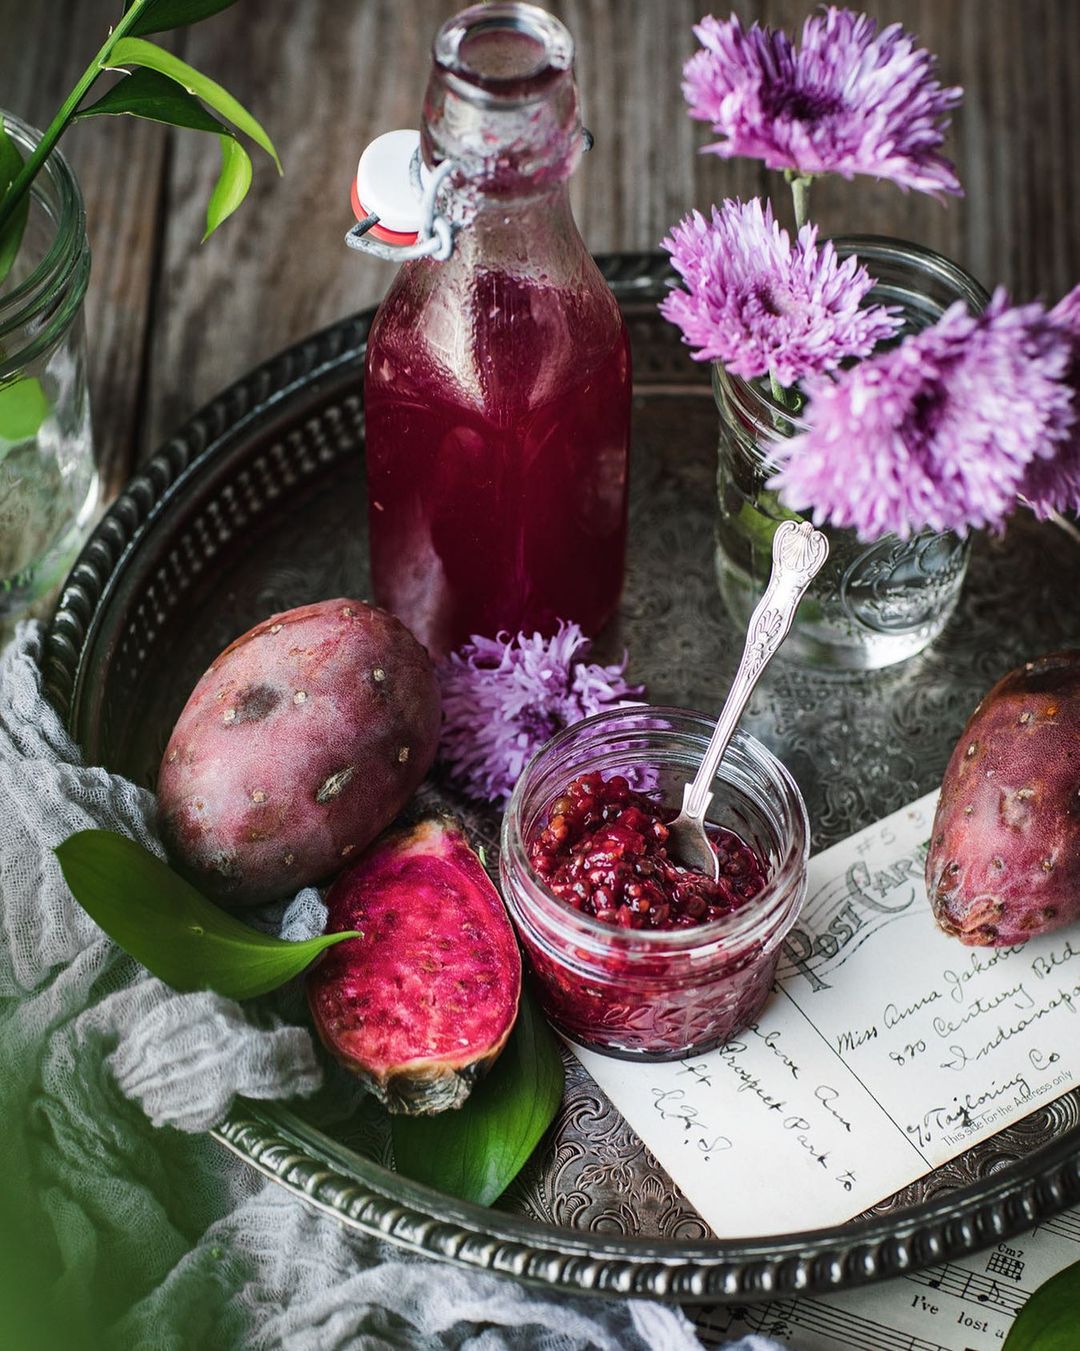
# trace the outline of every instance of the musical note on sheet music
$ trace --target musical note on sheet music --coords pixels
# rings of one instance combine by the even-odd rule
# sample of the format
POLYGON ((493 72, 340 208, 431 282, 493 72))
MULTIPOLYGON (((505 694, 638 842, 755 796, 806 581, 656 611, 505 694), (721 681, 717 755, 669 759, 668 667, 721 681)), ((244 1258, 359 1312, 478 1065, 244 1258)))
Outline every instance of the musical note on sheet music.
POLYGON ((994 1279, 950 1265, 945 1265, 908 1273, 905 1279, 952 1295, 956 1298, 981 1305, 990 1304, 1009 1311, 1014 1317, 1031 1292, 1020 1288, 1003 1288, 994 1279))
POLYGON ((793 1351, 999 1351, 1011 1324, 1032 1291, 1063 1268, 1080 1258, 1080 1207, 1044 1221, 1031 1232, 1001 1242, 974 1256, 908 1273, 898 1279, 842 1293, 747 1306, 734 1306, 696 1312, 693 1317, 704 1346, 721 1347, 727 1339, 752 1332, 774 1337, 793 1351))

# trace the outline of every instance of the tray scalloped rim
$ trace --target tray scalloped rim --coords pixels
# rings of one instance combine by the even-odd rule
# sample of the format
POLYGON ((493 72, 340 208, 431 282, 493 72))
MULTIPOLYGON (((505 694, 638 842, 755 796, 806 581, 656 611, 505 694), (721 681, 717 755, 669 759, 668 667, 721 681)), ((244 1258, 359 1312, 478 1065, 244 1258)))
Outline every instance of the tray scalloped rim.
MULTIPOLYGON (((349 1151, 304 1125, 305 1141, 293 1135, 285 1107, 240 1101, 213 1137, 260 1172, 350 1228, 430 1256, 576 1294, 632 1295, 693 1303, 742 1302, 835 1290, 893 1276, 970 1253, 1017 1233, 1080 1201, 1080 1126, 980 1181, 912 1206, 836 1226, 754 1239, 687 1242, 582 1234, 501 1211, 468 1205, 426 1188, 349 1151)), ((132 554, 167 504, 243 435, 246 425, 343 366, 359 364, 373 311, 366 311, 329 327, 288 349, 236 382, 189 420, 127 485, 105 514, 71 571, 47 633, 42 658, 45 692, 73 731, 96 629, 132 554)), ((615 255, 601 260, 608 280, 624 302, 660 287, 669 274, 662 255, 615 255)))

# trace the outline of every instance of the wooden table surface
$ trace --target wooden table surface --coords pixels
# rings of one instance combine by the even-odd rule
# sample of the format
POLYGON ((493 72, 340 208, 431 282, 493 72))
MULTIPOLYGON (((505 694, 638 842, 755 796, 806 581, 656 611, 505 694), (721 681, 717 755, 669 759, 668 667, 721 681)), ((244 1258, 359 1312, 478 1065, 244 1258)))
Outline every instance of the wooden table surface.
MULTIPOLYGON (((303 335, 379 298, 392 266, 352 255, 342 242, 351 221, 346 192, 361 148, 381 130, 417 124, 434 29, 460 6, 447 0, 242 0, 235 7, 165 41, 196 66, 220 80, 261 118, 283 154, 283 180, 260 153, 251 197, 206 245, 199 245, 205 205, 219 162, 214 138, 119 117, 77 125, 63 141, 86 195, 94 263, 87 308, 95 428, 110 493, 184 419, 229 381, 303 335)), ((825 231, 892 234, 926 243, 960 262, 988 286, 1001 282, 1017 297, 1055 299, 1080 278, 1080 0, 868 0, 865 9, 882 22, 899 20, 938 55, 942 79, 967 90, 947 147, 968 194, 946 205, 866 179, 816 186, 812 212, 825 231)), ((592 250, 650 250, 688 208, 769 189, 783 203, 785 184, 753 163, 697 154, 708 129, 686 117, 679 88, 681 64, 695 47, 690 25, 705 11, 704 0, 550 0, 575 35, 586 120, 597 139, 574 184, 575 210, 592 250)), ((41 126, 49 120, 121 10, 121 0, 0 0, 0 104, 41 126)), ((736 0, 741 15, 791 27, 816 9, 810 0, 736 0)))

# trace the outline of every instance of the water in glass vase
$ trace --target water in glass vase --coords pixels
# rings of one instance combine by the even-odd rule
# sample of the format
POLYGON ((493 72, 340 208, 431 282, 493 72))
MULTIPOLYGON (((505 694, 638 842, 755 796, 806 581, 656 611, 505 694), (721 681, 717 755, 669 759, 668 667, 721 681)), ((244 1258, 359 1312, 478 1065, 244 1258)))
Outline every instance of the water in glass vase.
MULTIPOLYGON (((89 407, 85 389, 72 389, 70 384, 83 381, 70 362, 53 361, 53 368, 37 386, 45 417, 33 434, 12 439, 4 435, 5 427, 0 416, 0 629, 61 583, 85 536, 98 502, 99 483, 92 453, 89 407)), ((5 391, 0 387, 0 412, 5 391)))
MULTIPOLYGON (((83 205, 78 186, 63 156, 54 150, 32 185, 25 231, 9 272, 0 280, 0 636, 5 637, 13 621, 52 596, 83 543, 99 502, 99 477, 93 449, 86 370, 86 342, 82 308, 91 266, 83 205)), ((41 135, 11 114, 0 112, 4 127, 24 158, 31 154, 41 135)))

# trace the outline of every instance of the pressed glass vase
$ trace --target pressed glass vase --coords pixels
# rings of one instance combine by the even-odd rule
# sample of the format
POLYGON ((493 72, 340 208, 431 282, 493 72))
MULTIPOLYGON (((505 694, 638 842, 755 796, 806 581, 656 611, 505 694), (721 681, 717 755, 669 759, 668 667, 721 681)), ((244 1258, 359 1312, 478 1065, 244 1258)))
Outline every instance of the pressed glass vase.
MULTIPOLYGON (((923 650, 942 632, 960 596, 971 543, 947 532, 924 531, 904 541, 891 534, 870 542, 860 541, 853 530, 825 527, 831 554, 802 603, 781 656, 815 666, 843 670, 875 669, 902 661, 923 650)), ((783 519, 797 518, 765 484, 776 470, 770 452, 778 437, 792 436, 806 427, 800 416, 774 398, 766 380, 747 381, 715 365, 712 384, 720 418, 716 563, 720 591, 733 618, 744 626, 766 585, 770 570, 772 536, 783 519)), ((975 313, 989 301, 984 289, 958 266, 932 251, 910 243, 868 236, 833 240, 841 259, 856 253, 875 281, 866 303, 896 305, 904 322, 898 338, 932 325, 953 302, 961 300, 975 313)))
MULTIPOLYGON (((52 592, 63 579, 90 526, 98 502, 99 480, 94 457, 86 373, 86 343, 82 307, 91 267, 83 202, 75 177, 63 156, 55 150, 33 183, 25 232, 15 262, 0 286, 0 632, 52 592)), ((30 155, 41 134, 11 114, 1 113, 7 132, 24 157, 30 155)))

